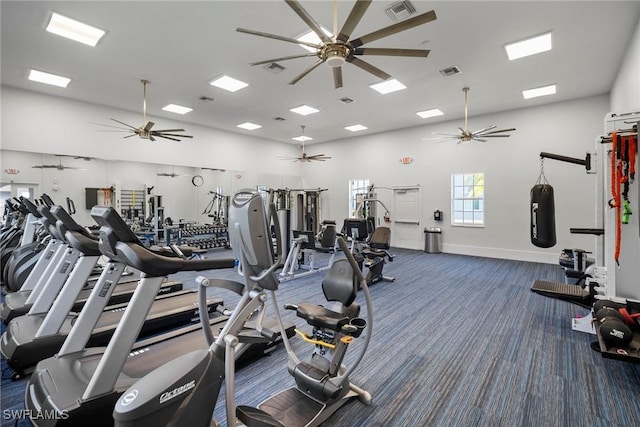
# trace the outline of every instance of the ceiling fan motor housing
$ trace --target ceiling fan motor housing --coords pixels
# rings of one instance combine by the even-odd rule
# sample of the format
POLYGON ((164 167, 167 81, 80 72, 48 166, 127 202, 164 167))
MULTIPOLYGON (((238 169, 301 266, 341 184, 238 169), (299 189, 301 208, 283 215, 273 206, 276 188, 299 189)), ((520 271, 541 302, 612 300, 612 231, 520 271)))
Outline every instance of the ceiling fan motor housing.
POLYGON ((347 56, 349 55, 350 51, 349 47, 345 44, 341 43, 332 43, 325 45, 321 51, 321 57, 327 65, 333 68, 342 66, 344 63, 347 56))

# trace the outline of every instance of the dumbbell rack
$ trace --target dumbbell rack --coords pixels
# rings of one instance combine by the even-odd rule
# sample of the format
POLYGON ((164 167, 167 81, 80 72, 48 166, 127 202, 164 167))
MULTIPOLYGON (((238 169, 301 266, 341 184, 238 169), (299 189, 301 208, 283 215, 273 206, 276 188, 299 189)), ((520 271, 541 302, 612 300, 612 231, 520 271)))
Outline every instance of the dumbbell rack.
POLYGON ((179 229, 178 243, 201 249, 226 249, 230 248, 228 230, 226 226, 203 224, 189 224, 179 229))

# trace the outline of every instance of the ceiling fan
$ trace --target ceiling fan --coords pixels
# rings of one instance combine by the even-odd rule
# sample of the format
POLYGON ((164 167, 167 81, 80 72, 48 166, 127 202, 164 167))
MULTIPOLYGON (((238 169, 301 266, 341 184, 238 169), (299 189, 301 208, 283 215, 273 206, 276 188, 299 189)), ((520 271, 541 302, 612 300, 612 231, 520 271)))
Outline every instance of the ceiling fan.
POLYGON ((498 126, 494 125, 482 129, 471 132, 468 128, 468 97, 469 87, 464 87, 463 89, 465 101, 464 120, 464 129, 459 127, 458 126, 459 134, 436 134, 442 136, 434 138, 424 138, 423 140, 437 139, 442 140, 456 140, 459 142, 457 143, 474 141, 487 142, 485 138, 508 137, 511 135, 503 134, 505 132, 511 132, 517 130, 513 128, 497 130, 493 130, 498 126))
POLYGON ((62 157, 67 157, 79 160, 80 159, 86 161, 91 161, 96 159, 93 157, 80 156, 68 155, 55 154, 55 156, 62 157))
POLYGON ((323 154, 309 155, 305 152, 305 146, 304 141, 312 138, 306 137, 304 133, 306 125, 301 125, 302 132, 302 136, 299 138, 302 142, 301 149, 302 147, 302 152, 300 156, 278 156, 279 159, 284 160, 292 160, 295 162, 299 161, 302 162, 321 161, 325 161, 332 158, 323 154))
POLYGON ((88 170, 85 168, 66 166, 62 165, 61 161, 56 166, 55 164, 51 165, 52 164, 44 165, 35 165, 31 167, 33 168, 46 169, 56 169, 60 171, 63 171, 68 169, 71 170, 88 170))
POLYGON ((158 176, 175 178, 178 177, 189 176, 185 174, 179 174, 175 173, 175 168, 172 168, 172 172, 170 173, 162 172, 158 172, 156 175, 158 176))
POLYGON ((103 125, 106 126, 112 127, 132 133, 124 138, 128 138, 137 135, 143 139, 148 139, 154 142, 156 137, 167 139, 180 142, 180 138, 193 138, 193 136, 173 133, 176 132, 184 132, 184 129, 174 129, 152 130, 154 123, 150 121, 147 121, 146 108, 146 92, 149 81, 143 79, 141 81, 143 85, 143 123, 142 127, 137 128, 121 121, 111 118, 111 120, 127 127, 123 128, 117 126, 103 125))
POLYGON ((437 16, 433 10, 391 25, 357 38, 350 40, 351 34, 355 29, 369 6, 373 0, 357 0, 339 32, 337 26, 337 0, 333 4, 333 35, 327 35, 321 26, 314 20, 297 0, 284 0, 287 4, 310 28, 320 39, 321 43, 312 43, 302 41, 292 38, 237 27, 236 31, 249 34, 307 46, 313 48, 316 52, 280 57, 251 63, 252 66, 299 58, 316 56, 318 59, 288 83, 292 85, 298 82, 321 64, 325 63, 332 68, 335 89, 342 87, 342 66, 346 61, 370 73, 383 80, 390 79, 390 75, 358 57, 366 55, 416 57, 427 57, 430 51, 421 49, 370 48, 363 45, 435 20, 437 16))

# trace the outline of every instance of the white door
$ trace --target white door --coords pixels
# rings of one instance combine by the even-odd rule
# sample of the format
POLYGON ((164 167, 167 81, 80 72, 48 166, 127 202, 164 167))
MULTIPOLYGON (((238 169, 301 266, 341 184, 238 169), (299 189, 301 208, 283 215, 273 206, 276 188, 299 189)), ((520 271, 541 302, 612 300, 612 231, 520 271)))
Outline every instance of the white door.
POLYGON ((394 215, 392 233, 392 246, 411 249, 421 249, 422 237, 422 233, 420 229, 421 208, 420 197, 420 187, 408 187, 406 188, 394 188, 394 215))

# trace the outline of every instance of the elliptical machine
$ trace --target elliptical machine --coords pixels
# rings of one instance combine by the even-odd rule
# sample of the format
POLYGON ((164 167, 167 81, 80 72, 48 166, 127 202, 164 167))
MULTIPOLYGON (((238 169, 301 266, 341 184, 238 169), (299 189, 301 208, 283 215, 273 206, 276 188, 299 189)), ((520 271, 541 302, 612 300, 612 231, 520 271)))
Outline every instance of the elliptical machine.
MULTIPOLYGON (((265 336, 275 333, 260 326, 268 290, 270 291, 280 329, 284 331, 275 293, 279 284, 275 271, 280 263, 280 254, 274 259, 271 235, 260 194, 253 190, 240 190, 233 198, 229 212, 229 231, 235 255, 240 261, 245 283, 244 293, 227 324, 215 341, 209 328, 202 328, 210 345, 208 350, 195 351, 170 362, 152 372, 131 386, 117 402, 113 415, 116 426, 169 425, 209 426, 222 382, 225 377, 227 425, 231 427, 238 425, 238 418, 245 426, 314 426, 319 424, 352 398, 358 397, 364 404, 371 404, 371 395, 350 382, 350 375, 362 360, 371 337, 373 309, 367 284, 344 240, 338 237, 338 242, 348 259, 336 262, 328 274, 327 284, 324 288, 327 299, 336 301, 336 311, 312 304, 286 305, 315 328, 312 338, 299 332, 306 341, 312 342, 318 348, 310 362, 301 362, 294 353, 285 332, 280 332, 289 357, 289 369, 299 387, 287 390, 255 408, 243 406, 236 408, 234 398, 234 352, 251 337, 244 337, 240 332, 247 321, 255 321, 258 326, 254 329, 265 336), (347 348, 362 332, 368 328, 362 349, 353 366, 348 369, 341 365, 347 348), (359 307, 353 302, 359 281, 364 291, 367 309, 367 320, 358 318, 359 307), (304 411, 310 416, 292 418, 292 414, 299 414, 304 411), (332 356, 331 360, 324 357, 328 349, 332 356), (275 400, 285 401, 282 405, 273 404, 275 400)), ((207 278, 198 278, 200 295, 206 295, 207 278)), ((281 235, 277 220, 275 224, 278 252, 281 247, 281 235)), ((201 320, 207 318, 201 306, 201 320)), ((275 208, 270 206, 274 218, 275 208)))

